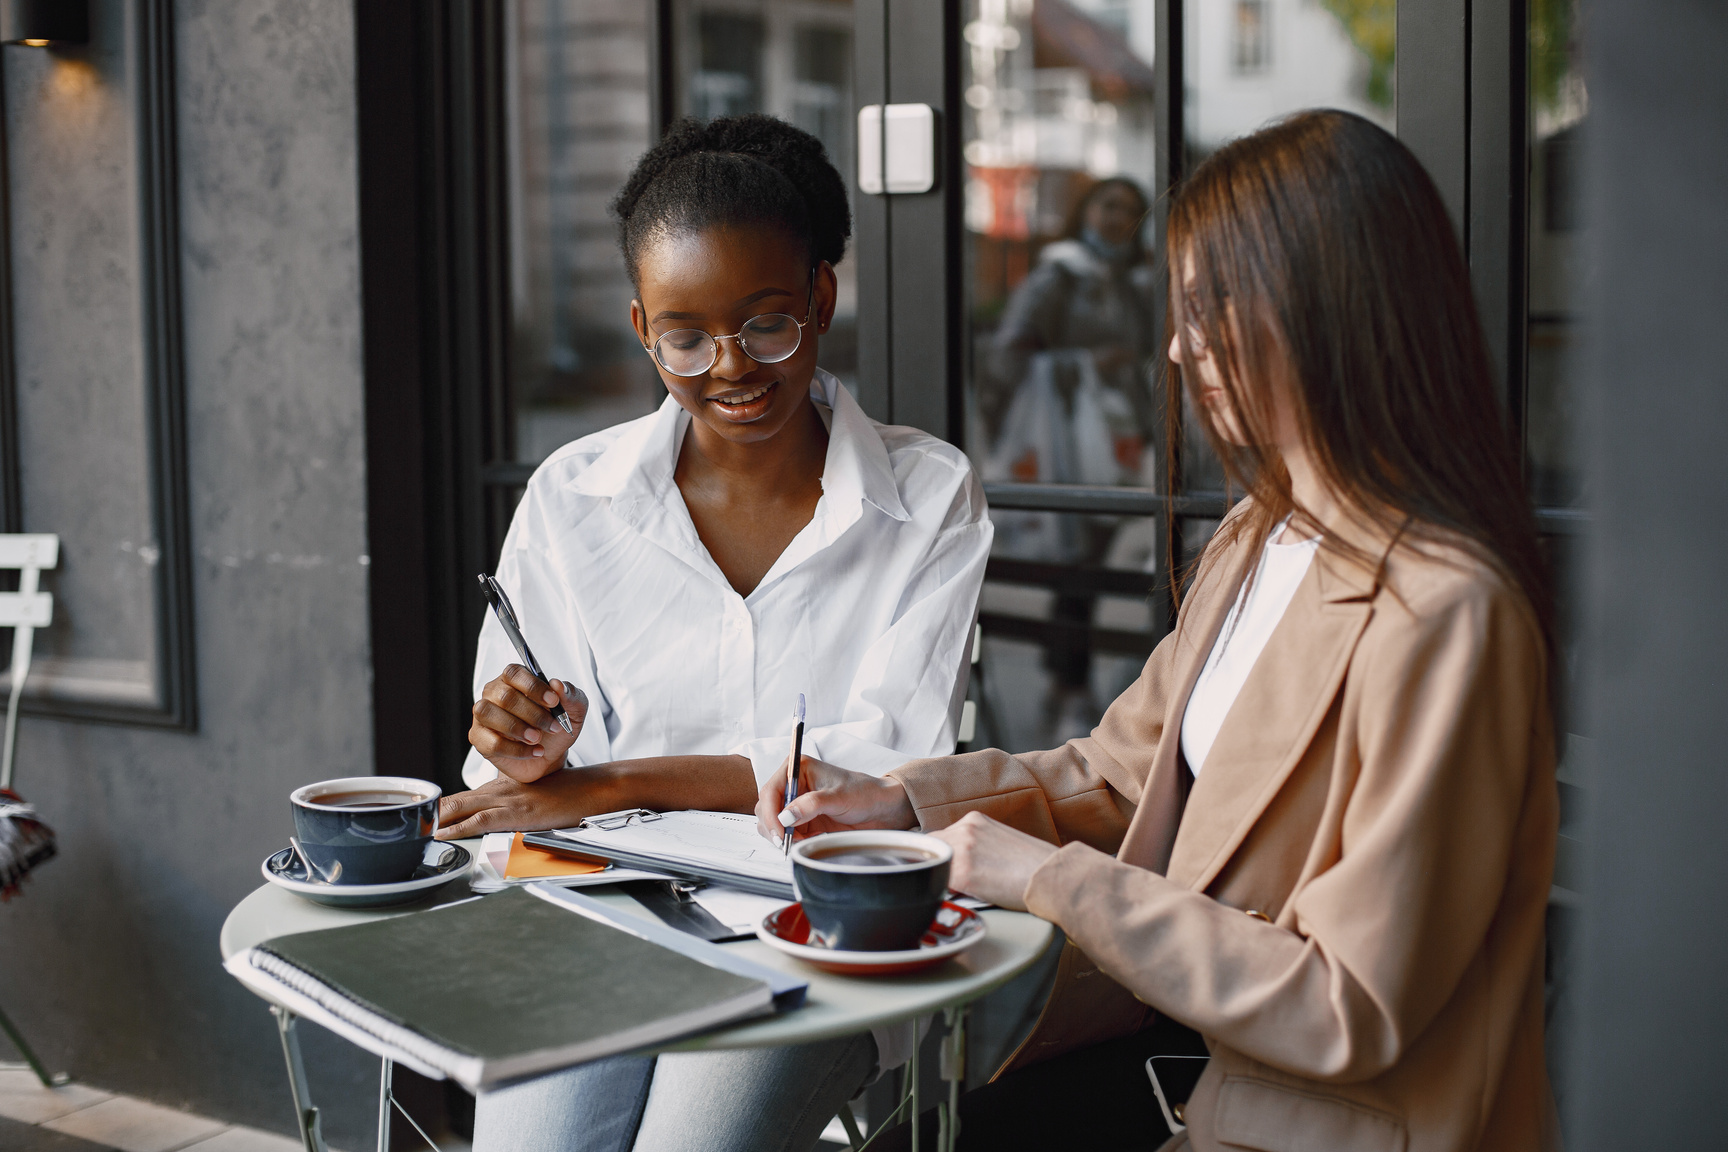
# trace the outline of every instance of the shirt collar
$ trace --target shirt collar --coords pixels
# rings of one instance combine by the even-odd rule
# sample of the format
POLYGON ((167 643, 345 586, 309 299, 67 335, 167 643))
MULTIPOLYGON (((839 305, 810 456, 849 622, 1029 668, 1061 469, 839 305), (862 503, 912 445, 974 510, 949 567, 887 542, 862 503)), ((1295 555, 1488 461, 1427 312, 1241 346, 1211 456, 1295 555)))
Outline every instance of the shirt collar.
MULTIPOLYGON (((838 379, 818 367, 810 385, 813 398, 831 409, 830 436, 824 469, 823 491, 837 506, 863 500, 897 521, 909 521, 880 432, 838 379)), ((671 490, 678 454, 691 417, 669 395, 652 417, 628 425, 618 438, 569 484, 570 491, 583 495, 616 498, 641 496, 659 500, 671 490)))
POLYGON ((812 391, 833 413, 824 472, 824 493, 839 503, 859 499, 875 507, 894 520, 907 522, 911 518, 902 501, 885 445, 874 423, 838 379, 826 371, 818 369, 812 381, 812 391))

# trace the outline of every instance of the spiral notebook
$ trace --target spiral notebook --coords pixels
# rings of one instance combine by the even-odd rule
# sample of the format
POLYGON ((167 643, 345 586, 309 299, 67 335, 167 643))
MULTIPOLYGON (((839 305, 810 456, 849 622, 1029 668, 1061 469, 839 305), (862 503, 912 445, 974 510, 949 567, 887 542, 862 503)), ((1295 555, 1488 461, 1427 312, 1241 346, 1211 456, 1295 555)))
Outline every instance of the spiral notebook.
POLYGON ((226 967, 244 982, 364 1048, 435 1078, 450 1077, 472 1092, 599 1058, 656 1046, 695 1032, 802 1003, 805 982, 655 922, 617 912, 583 895, 547 884, 453 904, 418 914, 275 938, 231 957, 226 967))

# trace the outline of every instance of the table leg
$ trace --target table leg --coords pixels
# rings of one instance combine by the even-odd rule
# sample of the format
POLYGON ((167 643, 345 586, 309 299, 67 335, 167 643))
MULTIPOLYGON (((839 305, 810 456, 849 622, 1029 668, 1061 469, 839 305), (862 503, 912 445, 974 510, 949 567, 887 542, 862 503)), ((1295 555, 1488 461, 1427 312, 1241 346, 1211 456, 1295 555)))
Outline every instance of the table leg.
POLYGON ((865 1145, 865 1140, 858 1126, 856 1118, 849 1102, 841 1104, 838 1114, 848 1139, 850 1152, 858 1152, 865 1145))
POLYGON ((970 1005, 957 1005, 943 1010, 948 1032, 942 1042, 940 1057, 940 1077, 948 1084, 948 1099, 938 1105, 938 1152, 955 1152, 960 1127, 958 1105, 965 1074, 966 1037, 965 1031, 970 1005))
POLYGON ((296 1030, 296 1017, 285 1009, 273 1005, 270 1010, 276 1018, 288 1072, 297 1121, 305 1152, 329 1152, 322 1136, 319 1110, 311 1104, 301 1051, 296 1030))
POLYGON ((911 1082, 911 1127, 910 1131, 911 1143, 911 1152, 920 1152, 921 1087, 920 1082, 920 1066, 918 1036, 914 1028, 912 1053, 906 1070, 911 1082))
MULTIPOLYGON (((23 1056, 26 1067, 34 1073, 44 1087, 50 1088, 64 1085, 70 1082, 70 1077, 66 1072, 49 1073, 24 1038, 4 1012, 0 1009, 0 1028, 10 1040, 14 1048, 23 1056)), ((12 1068, 16 1066, 9 1064, 0 1064, 0 1068, 12 1068)))
POLYGON ((393 1075, 393 1061, 384 1057, 381 1061, 376 1152, 389 1152, 391 1121, 391 1110, 393 1103, 392 1083, 393 1075))

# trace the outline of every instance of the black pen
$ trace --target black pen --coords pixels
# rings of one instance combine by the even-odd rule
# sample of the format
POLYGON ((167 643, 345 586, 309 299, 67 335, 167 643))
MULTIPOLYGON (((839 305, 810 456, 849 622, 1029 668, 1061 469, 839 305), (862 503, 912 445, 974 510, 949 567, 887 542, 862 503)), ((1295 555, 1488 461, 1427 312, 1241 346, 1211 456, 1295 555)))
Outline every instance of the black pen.
MULTIPOLYGON (((535 659, 524 638, 508 597, 494 577, 483 573, 478 575, 478 579, 501 626, 514 645, 524 666, 535 676, 550 686, 550 682, 535 659)), ((551 706, 551 713, 566 733, 573 733, 573 726, 562 703, 551 706)))
MULTIPOLYGON (((791 756, 786 787, 784 795, 783 812, 798 795, 798 780, 801 762, 801 744, 804 731, 805 711, 805 697, 801 692, 797 698, 794 719, 791 756)), ((783 855, 789 855, 793 837, 791 828, 783 825, 783 855)))

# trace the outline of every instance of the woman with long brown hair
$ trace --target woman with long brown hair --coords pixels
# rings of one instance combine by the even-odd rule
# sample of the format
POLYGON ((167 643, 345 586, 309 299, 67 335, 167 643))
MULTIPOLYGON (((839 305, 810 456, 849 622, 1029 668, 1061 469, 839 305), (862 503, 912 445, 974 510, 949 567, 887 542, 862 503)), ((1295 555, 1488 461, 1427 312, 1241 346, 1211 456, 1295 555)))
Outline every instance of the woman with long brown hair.
POLYGON ((909 763, 880 779, 807 760, 805 793, 783 814, 770 781, 757 808, 766 832, 921 826, 953 844, 956 888, 1057 922, 1071 942, 1040 1024, 995 1082, 966 1097, 961 1146, 1154 1148, 1178 1122, 1168 1148, 1527 1150, 1557 1143, 1543 1054, 1543 940, 1557 817, 1548 666, 1552 648, 1548 593, 1514 451, 1503 426, 1462 254, 1435 187, 1406 148, 1363 118, 1326 110, 1297 115, 1220 149, 1173 196, 1169 217, 1171 361, 1236 484, 1248 493, 1206 548, 1174 629, 1092 734, 1051 751, 1014 755, 993 751, 909 763), (1147 1060, 1180 1049, 1210 1058, 1185 1101, 1168 1064, 1156 1099, 1147 1060))

